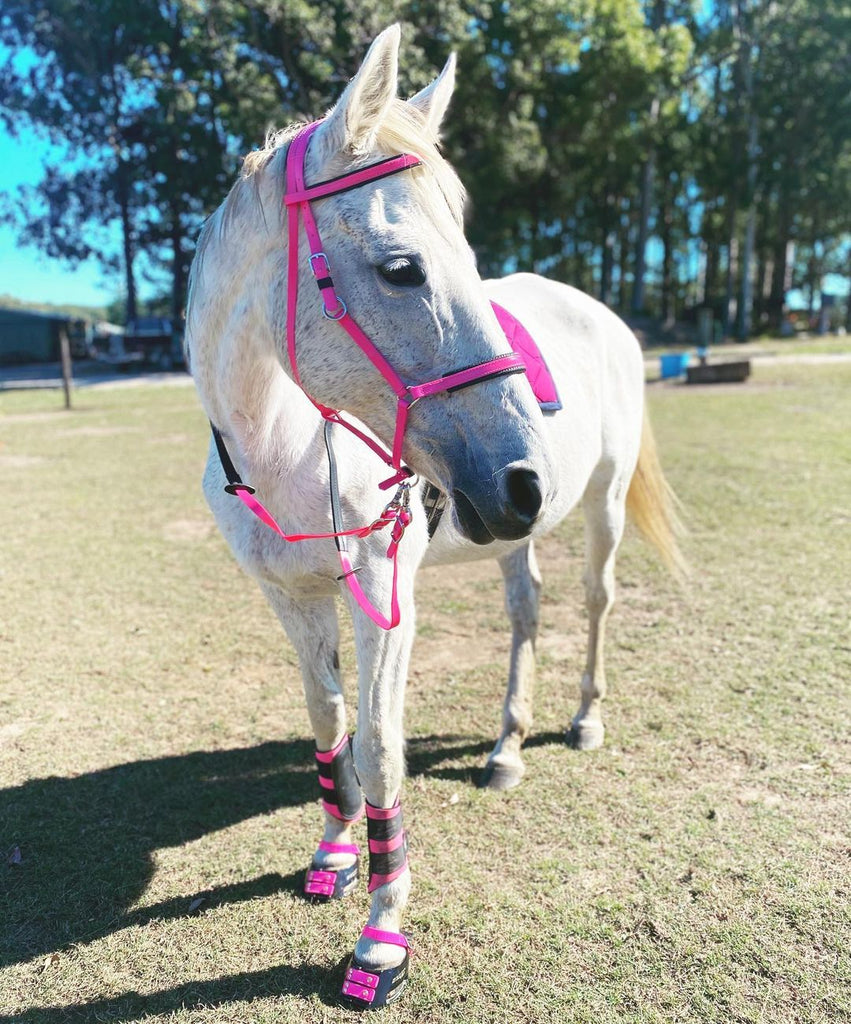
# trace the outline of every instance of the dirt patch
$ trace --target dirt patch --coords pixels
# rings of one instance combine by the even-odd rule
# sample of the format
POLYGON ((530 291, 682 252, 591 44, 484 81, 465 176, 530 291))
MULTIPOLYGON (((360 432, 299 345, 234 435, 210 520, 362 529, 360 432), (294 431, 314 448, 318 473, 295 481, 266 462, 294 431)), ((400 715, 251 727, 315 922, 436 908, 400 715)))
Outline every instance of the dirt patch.
POLYGON ((125 434, 141 433, 141 428, 120 426, 109 427, 107 426, 93 426, 70 427, 56 432, 58 437, 72 437, 76 438, 85 437, 102 437, 115 436, 125 434))
POLYGON ((18 469, 41 464, 47 461, 45 457, 20 454, 0 454, 0 469, 18 469))

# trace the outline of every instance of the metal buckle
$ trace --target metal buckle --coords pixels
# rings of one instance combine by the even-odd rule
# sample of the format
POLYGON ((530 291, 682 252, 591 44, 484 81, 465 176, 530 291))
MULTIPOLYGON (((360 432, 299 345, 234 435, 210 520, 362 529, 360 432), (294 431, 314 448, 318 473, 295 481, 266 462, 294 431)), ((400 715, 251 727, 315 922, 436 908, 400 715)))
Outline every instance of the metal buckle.
POLYGON ((333 321, 338 321, 347 314, 347 308, 345 302, 337 295, 337 300, 339 304, 339 308, 330 312, 323 302, 323 316, 327 319, 333 321))
POLYGON ((308 263, 313 274, 317 278, 330 275, 330 264, 327 256, 323 251, 311 254, 308 258, 308 263), (321 258, 325 263, 325 267, 324 271, 318 271, 314 266, 313 261, 321 258))

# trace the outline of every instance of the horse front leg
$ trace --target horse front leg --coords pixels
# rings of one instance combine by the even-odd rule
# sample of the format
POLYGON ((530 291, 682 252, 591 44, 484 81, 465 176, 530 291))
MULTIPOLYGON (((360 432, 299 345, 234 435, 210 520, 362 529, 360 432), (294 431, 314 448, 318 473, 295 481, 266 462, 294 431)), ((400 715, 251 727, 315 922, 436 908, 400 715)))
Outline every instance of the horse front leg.
POLYGON ((399 601, 403 611, 401 624, 389 632, 376 627, 357 606, 353 608, 359 677, 358 727, 354 738, 355 765, 366 802, 371 904, 368 921, 358 941, 343 984, 343 993, 358 1006, 376 1008, 399 997, 407 984, 408 964, 407 942, 400 931, 402 915, 408 900, 411 882, 401 804, 404 763, 403 706, 410 654, 414 635, 413 580, 399 581, 399 601))
POLYGON ((592 477, 582 501, 585 522, 586 562, 584 579, 588 617, 588 644, 586 664, 581 683, 581 703, 567 736, 568 743, 581 751, 602 747, 605 735, 601 706, 606 694, 606 682, 604 662, 604 646, 606 621, 615 599, 615 558, 625 525, 625 499, 628 480, 605 472, 592 477))
POLYGON ((363 816, 363 801, 355 773, 346 723, 346 713, 340 679, 338 624, 335 602, 331 597, 296 601, 279 588, 263 583, 262 589, 281 622, 299 657, 307 706, 316 744, 315 754, 324 819, 324 831, 306 874, 304 886, 305 895, 319 901, 341 898, 353 891, 357 884, 360 852, 351 833, 352 826, 363 816))
POLYGON ((535 673, 535 646, 539 617, 540 594, 542 582, 535 555, 533 542, 528 544, 498 560, 504 577, 506 607, 512 627, 512 642, 508 683, 503 712, 502 732, 488 760, 479 782, 479 786, 500 790, 511 788, 519 784, 525 771, 520 749, 532 726, 532 708, 535 673))

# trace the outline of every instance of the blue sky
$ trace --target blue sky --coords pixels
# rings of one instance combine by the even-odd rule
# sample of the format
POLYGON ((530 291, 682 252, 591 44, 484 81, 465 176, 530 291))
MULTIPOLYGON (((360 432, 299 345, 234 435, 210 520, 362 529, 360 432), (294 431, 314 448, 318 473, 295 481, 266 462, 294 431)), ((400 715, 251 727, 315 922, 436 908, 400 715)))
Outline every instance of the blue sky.
MULTIPOLYGON (((28 301, 90 305, 106 305, 119 294, 121 283, 117 277, 109 279, 92 259, 72 269, 65 262, 49 259, 33 247, 20 247, 15 233, 10 227, 0 225, 0 294, 9 294, 28 301)), ((42 165, 52 150, 51 143, 32 132, 25 132, 15 139, 0 128, 0 193, 15 193, 21 185, 37 183, 41 176, 42 165)))

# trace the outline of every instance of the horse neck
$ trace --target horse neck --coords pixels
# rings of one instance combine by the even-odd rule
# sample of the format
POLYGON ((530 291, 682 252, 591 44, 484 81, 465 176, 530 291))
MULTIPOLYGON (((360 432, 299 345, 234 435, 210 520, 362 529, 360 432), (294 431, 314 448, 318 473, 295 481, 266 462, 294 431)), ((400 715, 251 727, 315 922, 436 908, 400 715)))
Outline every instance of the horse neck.
MULTIPOLYGON (((190 366, 207 415, 226 436, 235 441, 246 469, 256 473, 273 466, 278 473, 298 459, 317 434, 322 422, 312 405, 284 370, 279 359, 275 326, 270 320, 270 295, 283 292, 286 244, 283 232, 272 238, 261 211, 250 219, 243 208, 237 218, 229 207, 241 199, 232 195, 210 220, 200 245, 197 272, 193 280, 188 323, 190 366), (227 230, 229 213, 240 230, 227 230)), ((284 319, 285 294, 281 294, 276 316, 284 319)))

